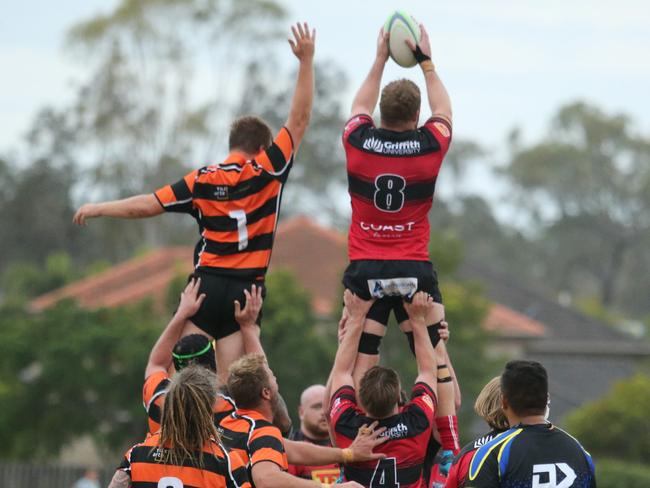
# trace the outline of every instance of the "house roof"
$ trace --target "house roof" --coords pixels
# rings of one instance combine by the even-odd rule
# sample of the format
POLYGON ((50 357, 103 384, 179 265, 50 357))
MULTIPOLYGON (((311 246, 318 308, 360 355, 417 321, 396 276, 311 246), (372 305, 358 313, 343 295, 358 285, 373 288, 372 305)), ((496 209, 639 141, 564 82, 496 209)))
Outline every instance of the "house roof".
MULTIPOLYGON (((64 299, 75 299, 82 307, 97 308, 131 304, 148 297, 153 299, 155 305, 162 307, 165 302, 169 285, 175 277, 191 273, 193 248, 181 246, 161 248, 119 264, 100 273, 75 282, 34 299, 30 304, 30 310, 41 311, 64 299)), ((347 263, 347 239, 344 233, 321 225, 306 216, 297 216, 281 223, 278 228, 270 269, 288 268, 311 295, 316 313, 321 316, 328 316, 339 302, 342 290, 341 277, 347 263)), ((536 338, 547 337, 574 339, 581 337, 580 330, 584 333, 585 321, 591 327, 592 320, 568 310, 558 310, 558 305, 519 285, 511 286, 511 278, 498 277, 479 267, 466 267, 462 270, 470 278, 486 282, 488 295, 494 302, 487 315, 484 324, 487 329, 509 338, 536 338)), ((620 339, 618 335, 609 334, 609 328, 598 323, 600 338, 605 340, 611 336, 620 339)))

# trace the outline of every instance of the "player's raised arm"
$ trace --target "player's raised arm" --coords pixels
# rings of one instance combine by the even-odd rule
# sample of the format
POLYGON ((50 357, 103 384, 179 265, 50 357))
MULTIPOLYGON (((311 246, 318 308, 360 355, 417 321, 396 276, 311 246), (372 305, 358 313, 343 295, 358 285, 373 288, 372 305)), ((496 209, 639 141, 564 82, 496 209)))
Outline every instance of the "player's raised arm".
POLYGON ((294 54, 299 59, 299 66, 297 80, 289 115, 285 125, 292 135, 295 153, 301 141, 309 122, 312 108, 314 91, 314 75, 313 60, 315 48, 315 29, 311 30, 306 22, 292 27, 293 39, 289 39, 289 43, 294 54))
POLYGON ((159 371, 167 372, 171 366, 172 360, 172 351, 175 344, 180 338, 187 319, 191 317, 197 312, 206 296, 205 294, 199 294, 201 280, 199 279, 192 279, 181 294, 180 303, 176 312, 164 330, 151 350, 145 372, 145 379, 151 375, 159 371))
POLYGON ((350 290, 346 289, 344 293, 344 300, 347 317, 345 325, 345 332, 339 345, 327 387, 325 400, 329 404, 332 393, 334 393, 341 387, 347 385, 353 386, 354 382, 352 374, 354 369, 360 337, 363 330, 366 315, 375 300, 370 300, 366 301, 353 294, 350 290))
POLYGON ((404 307, 408 314, 413 329, 415 353, 418 372, 418 376, 415 382, 423 382, 430 386, 434 393, 437 391, 437 363, 436 352, 431 341, 427 328, 427 315, 433 307, 433 300, 429 295, 424 292, 419 292, 414 295, 411 304, 404 300, 404 307))
POLYGON ((73 218, 73 223, 81 226, 86 224, 87 219, 101 217, 105 217, 126 218, 130 219, 151 217, 163 213, 164 209, 153 194, 143 194, 119 200, 96 203, 88 203, 81 206, 75 214, 73 218))
MULTIPOLYGON (((260 340, 260 327, 257 322, 263 304, 262 291, 262 287, 253 284, 250 292, 244 289, 244 293, 246 300, 243 309, 238 301, 234 301, 234 316, 240 327, 244 345, 245 354, 259 354, 267 358, 260 340)), ((273 414, 273 424, 280 429, 283 434, 287 433, 291 430, 292 422, 285 402, 282 396, 278 393, 272 406, 273 414)))
POLYGON ((418 45, 414 45, 411 40, 406 40, 423 72, 426 84, 429 104, 433 116, 441 117, 447 120, 451 125, 452 119, 452 115, 451 102, 447 91, 439 77, 431 60, 431 49, 429 37, 425 28, 421 23, 421 38, 418 45))
POLYGON ((370 71, 358 91, 353 101, 351 109, 351 116, 365 114, 372 116, 379 97, 380 87, 382 77, 385 65, 389 55, 388 44, 388 39, 389 35, 382 28, 379 33, 377 41, 377 45, 376 56, 370 71))

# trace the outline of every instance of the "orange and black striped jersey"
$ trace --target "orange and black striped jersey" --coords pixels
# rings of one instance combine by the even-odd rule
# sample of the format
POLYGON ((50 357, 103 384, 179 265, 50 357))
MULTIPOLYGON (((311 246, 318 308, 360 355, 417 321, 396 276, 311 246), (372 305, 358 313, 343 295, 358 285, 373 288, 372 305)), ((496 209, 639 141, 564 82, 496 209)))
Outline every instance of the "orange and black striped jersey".
POLYGON ((162 464, 161 460, 164 448, 158 446, 160 439, 160 434, 156 433, 127 451, 118 469, 130 475, 132 488, 148 488, 164 486, 179 487, 241 488, 251 488, 245 463, 236 453, 228 452, 222 444, 214 440, 205 444, 203 448, 202 466, 198 461, 200 452, 195 452, 192 459, 184 459, 181 465, 162 464))
MULTIPOLYGON (((159 371, 148 376, 145 380, 143 388, 143 405, 147 413, 148 421, 148 433, 152 434, 159 431, 162 414, 162 408, 165 395, 170 382, 169 374, 163 371, 159 371)), ((213 415, 215 426, 218 426, 221 420, 236 410, 235 402, 223 391, 217 393, 217 400, 213 408, 213 415)))
POLYGON ((165 211, 189 213, 197 220, 202 238, 196 246, 195 266, 223 275, 257 279, 263 277, 268 267, 274 238, 283 186, 286 181, 293 162, 293 141, 289 132, 284 126, 275 138, 271 146, 257 155, 253 160, 248 160, 240 153, 231 153, 223 163, 204 167, 190 173, 177 182, 157 190, 155 195, 165 211))
POLYGON ((257 462, 268 461, 274 462, 284 471, 288 471, 288 460, 285 450, 283 438, 280 430, 269 421, 260 413, 254 410, 238 409, 236 411, 223 419, 218 427, 223 443, 229 450, 241 456, 251 469, 257 462))

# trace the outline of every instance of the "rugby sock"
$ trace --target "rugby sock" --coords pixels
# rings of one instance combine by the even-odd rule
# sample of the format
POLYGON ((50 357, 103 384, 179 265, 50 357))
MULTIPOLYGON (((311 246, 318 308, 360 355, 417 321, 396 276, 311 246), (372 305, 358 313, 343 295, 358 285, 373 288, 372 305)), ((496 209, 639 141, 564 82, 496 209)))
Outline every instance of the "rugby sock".
MULTIPOLYGON (((440 340, 439 330, 441 326, 442 320, 441 322, 427 326, 427 330, 432 344, 434 349, 440 340)), ((415 355, 414 336, 412 331, 410 332, 405 332, 409 346, 409 347, 414 356, 415 355)))
POLYGON ((458 431, 457 415, 449 415, 447 416, 436 417, 436 425, 440 436, 442 448, 444 450, 450 450, 456 455, 460 450, 458 431))

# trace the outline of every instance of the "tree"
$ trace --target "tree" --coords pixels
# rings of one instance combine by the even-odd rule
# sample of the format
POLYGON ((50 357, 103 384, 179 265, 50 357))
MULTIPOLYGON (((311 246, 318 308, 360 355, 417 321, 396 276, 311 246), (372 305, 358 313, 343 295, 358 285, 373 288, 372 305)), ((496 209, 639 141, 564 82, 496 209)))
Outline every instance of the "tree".
MULTIPOLYGON (((606 306, 631 304, 622 298, 623 292, 631 290, 632 284, 623 281, 627 272, 648 264, 642 249, 650 243, 650 141, 636 134, 631 121, 623 115, 609 115, 590 105, 579 102, 561 108, 551 123, 551 130, 545 139, 530 147, 519 147, 516 136, 513 140, 513 155, 504 173, 519 191, 518 205, 525 210, 531 222, 536 228, 539 242, 543 244, 543 261, 547 266, 544 277, 554 288, 567 289, 579 294, 594 292, 606 306)), ((648 306, 646 300, 633 304, 637 312, 648 312, 648 306)), ((642 282, 647 294, 650 283, 642 282)))
POLYGON ((120 309, 85 311, 66 301, 42 314, 31 315, 19 308, 5 307, 0 312, 0 327, 3 332, 0 350, 3 360, 0 366, 0 430, 12 434, 4 439, 0 451, 2 457, 29 459, 51 458, 67 443, 80 436, 91 435, 101 447, 121 450, 144 436, 146 424, 140 398, 145 364, 149 350, 161 328, 162 321, 155 319, 147 305, 120 309))
POLYGON ((650 376, 638 374, 632 378, 616 383, 605 396, 578 409, 567 418, 567 426, 570 432, 578 438, 593 455, 648 465, 650 461, 650 418, 647 414, 650 410, 650 376))

